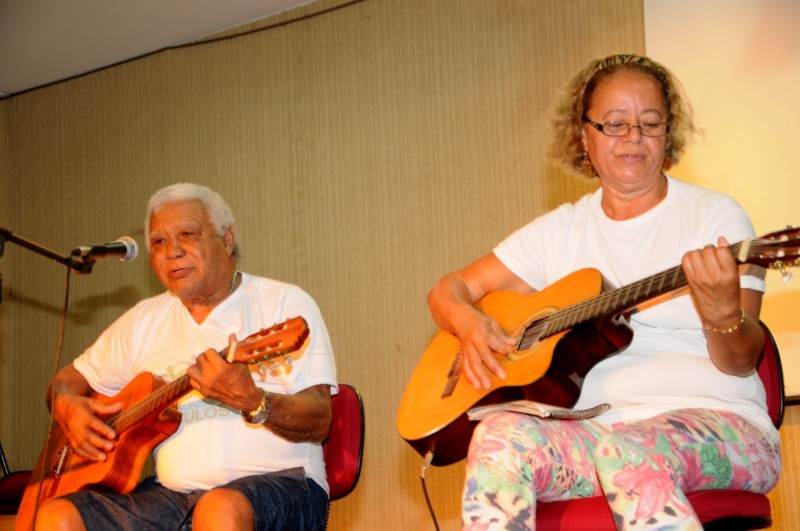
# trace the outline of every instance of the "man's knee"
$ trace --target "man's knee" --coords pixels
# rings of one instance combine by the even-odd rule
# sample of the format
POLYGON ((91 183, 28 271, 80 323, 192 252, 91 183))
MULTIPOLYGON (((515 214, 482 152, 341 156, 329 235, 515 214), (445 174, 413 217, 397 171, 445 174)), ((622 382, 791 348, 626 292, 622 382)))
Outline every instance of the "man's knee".
POLYGON ((242 493, 233 489, 217 488, 209 491, 202 496, 195 506, 193 520, 193 529, 200 531, 207 529, 214 529, 249 530, 254 528, 255 522, 253 511, 250 503, 242 493))
POLYGON ((36 520, 36 528, 57 531, 85 531, 85 526, 78 510, 73 504, 64 499, 57 498, 47 502, 39 508, 36 520))

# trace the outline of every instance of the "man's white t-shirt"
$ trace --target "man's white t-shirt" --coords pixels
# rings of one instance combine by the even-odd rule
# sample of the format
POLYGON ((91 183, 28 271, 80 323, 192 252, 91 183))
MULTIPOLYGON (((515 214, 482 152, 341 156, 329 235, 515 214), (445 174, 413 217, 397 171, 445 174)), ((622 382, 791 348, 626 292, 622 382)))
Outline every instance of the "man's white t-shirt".
MULTIPOLYGON (((238 342, 260 330, 299 316, 308 322, 311 335, 290 366, 280 363, 261 367, 266 379, 262 383, 258 365, 250 365, 256 385, 274 393, 293 394, 314 385, 330 385, 334 395, 337 390, 336 370, 330 339, 318 307, 311 297, 299 287, 274 280, 242 273, 242 284, 227 298, 214 308, 201 324, 196 323, 177 296, 168 292, 143 300, 124 314, 102 333, 93 345, 74 361, 74 365, 96 392, 109 396, 115 395, 136 376, 144 372, 150 372, 170 382, 182 376, 198 355, 209 348, 221 351, 228 346, 230 334, 235 334, 238 342)), ((164 486, 177 491, 207 490, 241 477, 303 466, 307 476, 328 491, 321 445, 312 443, 290 443, 262 426, 246 424, 238 411, 192 391, 178 401, 178 408, 183 416, 178 431, 154 450, 157 478, 164 486)))
MULTIPOLYGON (((668 177, 667 197, 654 208, 632 219, 617 222, 607 217, 601 208, 602 189, 583 197, 574 204, 566 204, 538 218, 509 236, 494 249, 494 254, 513 272, 536 290, 542 290, 556 281, 582 268, 596 268, 612 286, 623 287, 678 266, 684 253, 716 242, 723 235, 733 244, 755 236, 752 225, 743 209, 730 197, 668 177)), ((586 376, 576 408, 590 407, 602 403, 611 403, 612 409, 595 419, 603 423, 644 419, 677 408, 707 408, 731 411, 749 419, 768 432, 775 431, 767 413, 765 391, 757 373, 742 377, 726 375, 717 369, 709 359, 702 324, 690 296, 686 294, 634 314, 631 319, 634 336, 629 348, 598 363, 586 376)), ((756 276, 741 276, 741 287, 764 292, 765 282, 756 276)))

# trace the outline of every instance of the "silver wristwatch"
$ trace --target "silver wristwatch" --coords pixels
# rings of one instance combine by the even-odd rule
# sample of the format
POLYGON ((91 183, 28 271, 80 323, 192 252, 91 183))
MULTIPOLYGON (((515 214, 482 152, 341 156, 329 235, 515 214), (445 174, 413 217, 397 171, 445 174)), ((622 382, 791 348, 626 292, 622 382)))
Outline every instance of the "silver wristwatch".
POLYGON ((242 411, 241 413, 242 417, 247 423, 254 424, 262 424, 268 420, 271 410, 271 394, 265 390, 261 389, 263 395, 262 400, 257 409, 248 412, 242 411))

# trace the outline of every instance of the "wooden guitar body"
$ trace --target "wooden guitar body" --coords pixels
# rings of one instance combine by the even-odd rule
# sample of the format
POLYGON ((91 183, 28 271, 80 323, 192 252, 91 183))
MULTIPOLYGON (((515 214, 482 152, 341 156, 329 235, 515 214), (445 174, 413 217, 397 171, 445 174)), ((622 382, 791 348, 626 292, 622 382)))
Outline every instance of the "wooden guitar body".
MULTIPOLYGON (((130 493, 137 485, 148 456, 153 449, 176 431, 180 423, 181 415, 166 403, 159 408, 144 416, 141 421, 118 433, 113 450, 107 454, 107 459, 103 462, 90 461, 73 452, 66 436, 58 425, 54 425, 46 455, 43 449, 31 478, 42 478, 41 494, 38 493, 39 483, 33 480, 26 488, 18 513, 16 529, 31 529, 37 501, 41 505, 53 498, 82 490, 108 490, 123 493, 130 493)), ((92 397, 108 404, 122 402, 124 410, 129 409, 166 383, 151 373, 143 373, 138 376, 113 398, 97 394, 92 397)))
MULTIPOLYGON (((112 491, 125 494, 133 491, 140 480, 147 458, 155 447, 175 433, 181 423, 181 415, 173 406, 174 402, 192 390, 188 376, 184 375, 169 383, 150 373, 142 373, 133 379, 114 398, 96 394, 91 396, 107 404, 122 402, 122 412, 103 420, 118 434, 113 447, 104 462, 87 460, 74 453, 59 424, 52 426, 50 440, 41 453, 25 491, 17 515, 16 530, 29 531, 34 528, 39 507, 51 499, 82 490, 112 491)), ((251 364, 294 360, 303 354, 299 351, 309 334, 308 323, 301 317, 294 317, 284 322, 259 331, 239 342, 232 352, 227 348, 218 353, 231 362, 251 364)), ((290 363, 282 370, 292 370, 290 363)))
MULTIPOLYGON (((460 349, 459 340, 452 334, 440 331, 429 344, 408 384, 398 412, 397 423, 399 434, 422 455, 433 452, 433 465, 448 465, 465 457, 475 423, 467 419, 466 411, 473 407, 523 399, 528 399, 564 407, 572 406, 579 396, 581 382, 590 368, 606 357, 623 349, 630 343, 632 333, 625 323, 617 324, 609 318, 579 325, 536 342, 523 351, 516 350, 508 357, 499 359, 507 375, 504 381, 491 374, 490 389, 476 389, 464 378, 459 378, 448 397, 443 395, 460 349)), ((529 324, 558 310, 597 295, 602 290, 602 277, 597 270, 585 269, 572 274, 542 291, 527 295, 508 292, 492 292, 475 305, 495 319, 514 337, 529 324)))

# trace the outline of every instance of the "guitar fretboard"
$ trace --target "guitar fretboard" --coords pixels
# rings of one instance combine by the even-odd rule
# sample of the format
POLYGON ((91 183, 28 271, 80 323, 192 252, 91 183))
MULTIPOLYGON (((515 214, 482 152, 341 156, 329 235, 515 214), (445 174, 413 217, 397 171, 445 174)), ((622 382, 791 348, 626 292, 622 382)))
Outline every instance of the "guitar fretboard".
POLYGON ((185 374, 176 380, 158 389, 144 399, 140 401, 130 408, 110 418, 106 423, 118 433, 124 432, 154 412, 159 410, 166 405, 171 403, 187 393, 190 389, 189 377, 185 374))
MULTIPOLYGON (((528 348, 540 339, 571 329, 577 325, 603 317, 621 313, 657 296, 685 287, 689 283, 681 266, 677 266, 623 287, 612 290, 556 311, 528 325, 518 345, 518 350, 523 350, 528 348)), ((744 259, 738 256, 743 245, 753 246, 748 241, 731 245, 729 249, 740 264, 744 259)))

